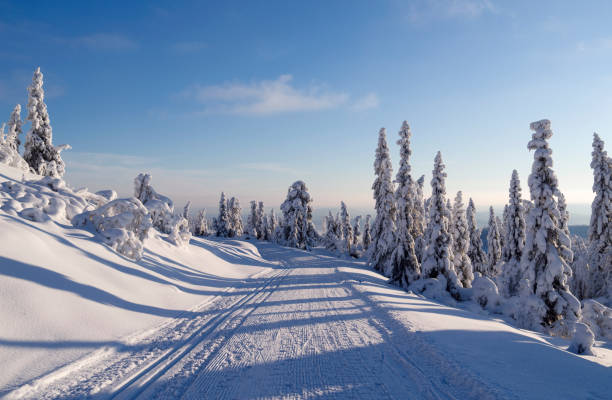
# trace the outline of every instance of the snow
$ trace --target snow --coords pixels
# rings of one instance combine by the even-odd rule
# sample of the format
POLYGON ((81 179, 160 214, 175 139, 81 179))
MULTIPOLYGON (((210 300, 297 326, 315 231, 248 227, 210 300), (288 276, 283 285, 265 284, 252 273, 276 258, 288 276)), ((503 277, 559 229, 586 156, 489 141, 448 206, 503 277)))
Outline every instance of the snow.
MULTIPOLYGON (((611 391, 612 343, 594 339, 592 356, 570 353, 571 340, 518 329, 470 302, 457 303, 449 296, 443 274, 421 282, 435 292, 444 293, 453 307, 390 285, 385 277, 371 270, 364 262, 334 257, 327 249, 299 250, 265 242, 193 237, 181 248, 169 243, 167 235, 154 230, 143 240, 143 258, 135 262, 101 243, 97 233, 72 226, 60 213, 46 214, 42 222, 35 222, 7 210, 23 201, 5 195, 0 210, 0 361, 0 395, 9 398, 145 398, 437 398, 606 399, 611 391)), ((0 184, 17 183, 30 191, 30 203, 42 196, 89 196, 89 192, 60 187, 58 181, 47 180, 47 185, 21 183, 22 171, 0 165, 0 184)), ((495 303, 497 292, 492 280, 476 276, 471 291, 477 297, 495 303)), ((606 309, 583 302, 583 319, 590 315, 597 326, 605 326, 606 309)), ((573 341, 589 348, 588 328, 578 328, 573 341)))

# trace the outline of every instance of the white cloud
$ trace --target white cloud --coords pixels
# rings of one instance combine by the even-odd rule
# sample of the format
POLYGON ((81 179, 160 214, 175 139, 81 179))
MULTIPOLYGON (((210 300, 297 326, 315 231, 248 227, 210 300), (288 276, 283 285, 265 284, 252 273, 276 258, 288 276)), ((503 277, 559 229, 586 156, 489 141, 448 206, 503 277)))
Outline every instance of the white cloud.
POLYGON ((380 102, 378 96, 374 93, 370 93, 355 100, 351 106, 352 111, 361 111, 378 107, 380 102))
POLYGON ((94 50, 132 50, 138 48, 138 43, 123 35, 114 33, 98 33, 69 39, 68 42, 76 46, 88 48, 94 50))
POLYGON ((327 91, 319 86, 313 85, 303 89, 299 89, 291 85, 292 75, 285 74, 274 80, 265 80, 248 84, 238 83, 230 83, 221 85, 205 86, 196 85, 182 94, 196 99, 205 105, 204 113, 223 113, 247 115, 268 115, 286 112, 311 111, 335 108, 346 103, 350 97, 346 94, 327 91))

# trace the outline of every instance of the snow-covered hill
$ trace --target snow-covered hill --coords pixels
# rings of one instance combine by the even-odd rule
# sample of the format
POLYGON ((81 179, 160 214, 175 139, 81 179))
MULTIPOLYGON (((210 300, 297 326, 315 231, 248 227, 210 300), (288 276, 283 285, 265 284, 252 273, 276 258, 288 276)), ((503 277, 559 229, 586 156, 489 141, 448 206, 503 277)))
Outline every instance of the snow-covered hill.
MULTIPOLYGON (((450 307, 387 285, 386 280, 358 262, 336 258, 321 250, 306 252, 262 242, 192 238, 188 246, 176 247, 158 232, 146 240, 142 260, 131 261, 100 242, 95 233, 74 227, 60 217, 31 221, 9 206, 0 210, 0 393, 9 398, 279 398, 503 398, 608 399, 612 390, 612 349, 610 343, 598 342, 593 356, 579 356, 566 351, 570 342, 515 328, 484 313, 450 307)), ((1 182, 21 182, 21 172, 2 166, 0 177, 1 182)), ((22 204, 36 200, 19 197, 22 204)))

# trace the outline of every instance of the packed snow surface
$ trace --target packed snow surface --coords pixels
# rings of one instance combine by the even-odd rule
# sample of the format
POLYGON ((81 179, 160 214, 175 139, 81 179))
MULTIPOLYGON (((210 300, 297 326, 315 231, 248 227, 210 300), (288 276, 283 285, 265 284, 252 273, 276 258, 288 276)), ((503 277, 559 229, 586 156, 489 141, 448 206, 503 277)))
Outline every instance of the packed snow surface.
MULTIPOLYGON (((579 355, 568 351, 573 342, 518 329, 485 313, 450 307, 386 284, 386 279, 360 262, 333 257, 325 250, 306 251, 281 247, 267 242, 192 238, 187 246, 175 247, 164 234, 153 234, 144 241, 143 257, 137 261, 124 257, 100 241, 95 232, 74 227, 62 219, 44 218, 33 220, 0 209, 0 382, 0 395, 9 398, 122 398, 229 398, 320 398, 543 399, 609 399, 612 392, 612 351, 609 342, 594 341, 586 330, 580 343, 592 346, 593 355, 579 355)), ((20 182, 21 175, 1 170, 1 180, 20 182)))

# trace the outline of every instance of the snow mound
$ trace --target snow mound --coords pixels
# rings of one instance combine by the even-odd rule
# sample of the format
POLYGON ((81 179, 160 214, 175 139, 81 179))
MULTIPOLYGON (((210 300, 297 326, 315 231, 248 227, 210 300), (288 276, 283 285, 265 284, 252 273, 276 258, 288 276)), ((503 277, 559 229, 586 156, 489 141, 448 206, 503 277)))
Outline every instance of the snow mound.
POLYGON ((501 300, 497 286, 491 279, 485 276, 481 276, 477 271, 474 281, 472 283, 472 298, 482 307, 488 310, 497 311, 501 303, 501 300))
POLYGON ((585 355, 594 355, 592 347, 594 343, 594 335, 587 325, 583 323, 574 323, 575 329, 571 344, 568 349, 568 351, 578 354, 585 355))

